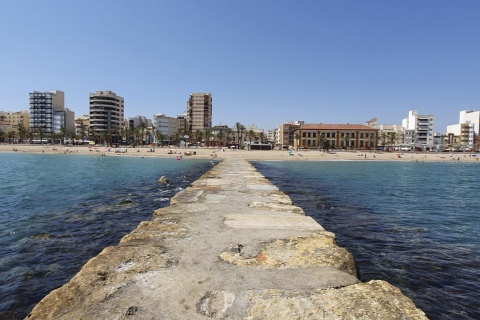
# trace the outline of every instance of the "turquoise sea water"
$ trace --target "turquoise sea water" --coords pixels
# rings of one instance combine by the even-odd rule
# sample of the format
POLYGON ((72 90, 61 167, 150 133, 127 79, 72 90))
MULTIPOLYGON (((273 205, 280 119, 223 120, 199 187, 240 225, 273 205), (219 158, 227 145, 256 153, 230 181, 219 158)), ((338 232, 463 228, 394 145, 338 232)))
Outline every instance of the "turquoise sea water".
POLYGON ((121 156, 115 157, 6 153, 0 153, 0 244, 0 319, 23 319, 36 303, 53 289, 64 284, 90 259, 107 246, 116 245, 121 238, 135 228, 141 220, 149 220, 155 209, 168 205, 171 197, 197 179, 212 166, 212 162, 194 159, 185 159, 178 161, 173 159, 143 158, 121 156), (165 175, 171 182, 167 185, 158 184, 157 179, 165 175))
POLYGON ((257 169, 291 197, 293 201, 328 230, 336 234, 338 244, 350 250, 356 259, 362 282, 374 279, 385 280, 398 287, 424 311, 430 319, 480 319, 480 280, 480 184, 479 180, 480 163, 437 163, 353 161, 335 162, 265 162, 254 162, 257 169))

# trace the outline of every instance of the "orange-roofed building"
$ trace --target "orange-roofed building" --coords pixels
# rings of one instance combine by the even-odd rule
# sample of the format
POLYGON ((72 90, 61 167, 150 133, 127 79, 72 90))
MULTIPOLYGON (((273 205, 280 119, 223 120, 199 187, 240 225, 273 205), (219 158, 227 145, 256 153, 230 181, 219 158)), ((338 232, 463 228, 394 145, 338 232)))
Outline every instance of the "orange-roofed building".
POLYGON ((300 149, 366 149, 368 150, 377 148, 378 134, 378 129, 359 124, 303 124, 294 133, 294 147, 300 149))

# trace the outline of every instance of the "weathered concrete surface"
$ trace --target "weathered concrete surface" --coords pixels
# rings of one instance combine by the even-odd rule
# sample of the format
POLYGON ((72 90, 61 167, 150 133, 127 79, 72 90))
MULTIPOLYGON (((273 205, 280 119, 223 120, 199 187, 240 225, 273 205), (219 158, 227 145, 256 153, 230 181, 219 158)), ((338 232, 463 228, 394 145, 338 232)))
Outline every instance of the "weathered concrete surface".
POLYGON ((335 245, 335 235, 326 231, 310 217, 305 216, 302 209, 294 206, 288 196, 281 192, 244 160, 232 158, 225 160, 171 200, 171 206, 156 211, 151 221, 142 222, 132 233, 124 237, 118 246, 106 248, 96 257, 90 260, 69 283, 52 292, 39 303, 26 318, 31 319, 207 319, 211 318, 250 319, 426 319, 425 314, 397 289, 383 281, 358 282, 353 258, 348 251, 335 245))

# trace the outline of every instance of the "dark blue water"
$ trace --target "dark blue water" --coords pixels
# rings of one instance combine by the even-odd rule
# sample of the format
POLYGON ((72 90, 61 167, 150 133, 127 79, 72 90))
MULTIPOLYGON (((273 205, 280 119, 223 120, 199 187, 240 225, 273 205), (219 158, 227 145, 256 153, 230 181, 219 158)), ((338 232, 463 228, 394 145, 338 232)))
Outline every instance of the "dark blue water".
POLYGON ((191 159, 180 160, 153 158, 83 156, 79 155, 47 155, 0 153, 0 319, 23 319, 36 303, 52 290, 69 281, 89 259, 98 254, 104 247, 117 244, 122 237, 132 231, 140 222, 151 218, 154 210, 168 205, 171 197, 197 179, 213 165, 210 161, 191 159), (159 176, 167 176, 171 182, 167 185, 157 184, 159 176))
POLYGON ((459 163, 371 162, 254 162, 257 169, 291 197, 293 201, 328 230, 336 234, 338 244, 350 250, 356 259, 362 282, 374 279, 385 280, 399 288, 408 296, 432 319, 480 319, 480 309, 478 305, 480 298, 480 163, 459 163))

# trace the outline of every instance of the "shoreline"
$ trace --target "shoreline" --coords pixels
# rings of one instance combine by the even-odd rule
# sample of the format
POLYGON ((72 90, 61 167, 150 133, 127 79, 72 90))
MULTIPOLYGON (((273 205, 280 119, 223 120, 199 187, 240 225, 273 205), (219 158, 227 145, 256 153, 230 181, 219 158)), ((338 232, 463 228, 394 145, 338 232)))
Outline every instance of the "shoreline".
POLYGON ((323 151, 309 150, 298 150, 291 153, 283 150, 239 150, 220 148, 186 148, 154 147, 146 146, 131 148, 133 147, 121 147, 127 152, 123 153, 116 153, 114 148, 99 146, 72 146, 56 145, 0 144, 0 152, 17 152, 32 153, 55 154, 79 154, 97 156, 125 156, 148 157, 170 158, 209 159, 214 158, 218 160, 235 157, 239 157, 249 161, 399 161, 422 162, 478 162, 480 156, 475 153, 441 153, 421 152, 349 151, 338 151, 334 153, 328 153, 323 151), (185 152, 191 152, 193 155, 185 155, 185 152))

